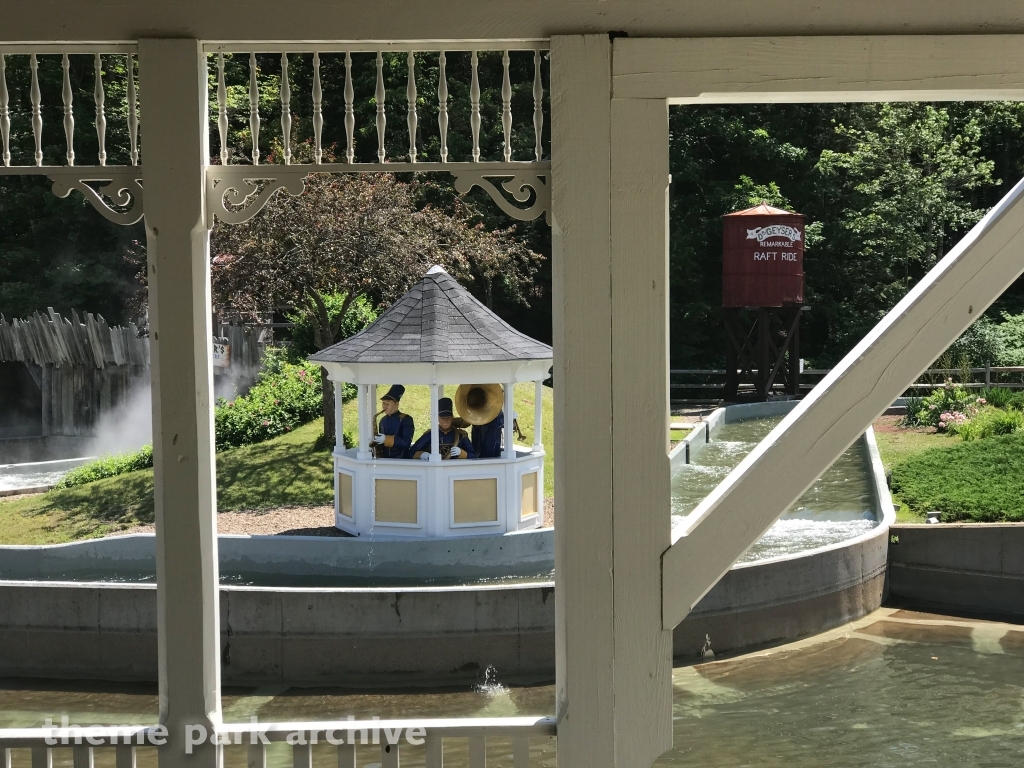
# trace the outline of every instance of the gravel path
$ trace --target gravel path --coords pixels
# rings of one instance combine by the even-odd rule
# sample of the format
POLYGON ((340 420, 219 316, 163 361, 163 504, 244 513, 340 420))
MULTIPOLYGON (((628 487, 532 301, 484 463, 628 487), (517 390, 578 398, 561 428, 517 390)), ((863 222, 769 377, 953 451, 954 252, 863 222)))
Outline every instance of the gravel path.
MULTIPOLYGON (((316 507, 286 507, 277 509, 218 513, 217 526, 219 534, 331 536, 343 537, 348 535, 334 527, 334 506, 318 506, 316 507)), ((145 525, 126 530, 120 533, 154 533, 154 525, 145 525)))

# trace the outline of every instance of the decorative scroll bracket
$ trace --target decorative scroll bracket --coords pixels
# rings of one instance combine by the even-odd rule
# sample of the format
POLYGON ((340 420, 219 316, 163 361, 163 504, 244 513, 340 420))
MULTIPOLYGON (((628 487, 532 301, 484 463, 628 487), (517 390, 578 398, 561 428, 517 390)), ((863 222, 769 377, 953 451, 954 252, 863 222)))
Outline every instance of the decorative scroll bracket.
POLYGON ((214 216, 227 224, 239 224, 249 220, 258 213, 278 189, 284 189, 293 196, 301 195, 305 187, 305 179, 312 169, 297 166, 275 174, 280 169, 273 166, 209 166, 207 174, 207 186, 208 226, 213 227, 214 216))
POLYGON ((484 190, 505 213, 518 221, 530 221, 545 215, 550 224, 550 170, 546 168, 520 168, 496 163, 489 167, 477 164, 409 163, 385 163, 381 164, 347 164, 231 166, 212 165, 207 168, 207 200, 209 225, 213 226, 214 216, 227 224, 240 224, 254 217, 280 188, 292 195, 303 194, 306 177, 312 173, 396 173, 449 172, 455 178, 455 191, 464 195, 477 186, 484 190))
POLYGON ((52 183, 51 191, 59 198, 67 198, 73 190, 78 190, 104 218, 118 225, 132 225, 143 219, 144 211, 142 182, 143 177, 141 166, 120 168, 106 167, 94 169, 69 167, 48 175, 52 183), (90 185, 100 183, 98 187, 90 185))
POLYGON ((543 215, 550 225, 549 213, 551 196, 547 173, 521 172, 510 174, 507 170, 493 169, 475 169, 467 171, 453 171, 456 190, 461 194, 466 194, 474 187, 479 185, 506 214, 520 221, 532 221, 543 215), (515 205, 506 198, 506 194, 518 203, 528 204, 524 206, 515 205), (492 179, 505 178, 500 184, 492 179))

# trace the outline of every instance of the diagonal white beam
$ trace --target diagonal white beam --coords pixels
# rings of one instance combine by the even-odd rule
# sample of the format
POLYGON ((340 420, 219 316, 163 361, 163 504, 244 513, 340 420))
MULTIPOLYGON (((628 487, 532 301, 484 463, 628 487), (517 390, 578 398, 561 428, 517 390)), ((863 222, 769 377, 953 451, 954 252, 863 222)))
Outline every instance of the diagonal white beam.
POLYGON ((1024 271, 1024 181, 1018 183, 907 295, 759 445, 755 448, 693 512, 687 525, 662 558, 663 621, 666 630, 675 627, 730 567, 866 428, 1024 271))

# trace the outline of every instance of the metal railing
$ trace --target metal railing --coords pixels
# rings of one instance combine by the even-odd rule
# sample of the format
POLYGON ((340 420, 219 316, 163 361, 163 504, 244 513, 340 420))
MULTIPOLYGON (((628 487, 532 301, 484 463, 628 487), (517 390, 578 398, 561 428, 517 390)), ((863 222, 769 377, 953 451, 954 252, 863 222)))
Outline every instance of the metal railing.
MULTIPOLYGON (((219 749, 246 749, 248 768, 266 768, 268 744, 284 742, 292 746, 292 768, 311 768, 315 745, 328 745, 336 749, 338 768, 356 768, 356 747, 379 748, 381 768, 398 768, 403 753, 422 761, 427 768, 440 768, 444 765, 462 764, 472 768, 507 765, 511 768, 528 768, 531 764, 531 741, 556 737, 556 720, 546 717, 510 717, 506 718, 399 719, 350 720, 317 722, 221 724, 214 732, 219 749), (487 746, 490 739, 511 740, 511 751, 503 754, 487 746)), ((135 768, 138 747, 163 748, 168 734, 163 726, 0 728, 0 750, 5 766, 12 766, 12 751, 25 749, 31 752, 31 768, 52 768, 54 750, 71 748, 74 768, 93 768, 95 750, 114 750, 116 768, 135 768)))

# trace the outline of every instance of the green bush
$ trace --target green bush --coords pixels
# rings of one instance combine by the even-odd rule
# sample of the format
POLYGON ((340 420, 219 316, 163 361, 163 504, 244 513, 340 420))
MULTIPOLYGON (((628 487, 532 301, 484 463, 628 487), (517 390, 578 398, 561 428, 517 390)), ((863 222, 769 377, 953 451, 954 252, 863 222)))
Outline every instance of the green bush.
POLYGON ((1003 387, 992 387, 984 389, 981 393, 981 397, 985 400, 988 405, 1002 409, 1008 408, 1014 396, 1013 390, 1003 387))
POLYGON ((959 426, 972 418, 983 403, 980 398, 959 384, 954 384, 951 379, 947 379, 943 386, 924 398, 912 398, 908 400, 907 412, 901 423, 905 426, 933 426, 945 432, 951 426, 959 426))
POLYGON ((1024 411, 1024 390, 1022 390, 1014 393, 1008 404, 1009 408, 1019 411, 1024 411))
POLYGON ((322 397, 320 366, 310 363, 295 364, 284 361, 282 353, 267 354, 264 368, 247 394, 230 401, 220 397, 215 409, 216 449, 220 450, 260 442, 285 433, 321 415, 322 397))
POLYGON ((1002 410, 990 407, 986 407, 966 423, 949 428, 950 432, 959 436, 965 441, 970 441, 1002 435, 1012 434, 1024 427, 1024 416, 1021 412, 1002 410))
POLYGON ((57 489, 69 488, 105 478, 151 467, 153 466, 153 450, 150 444, 132 453, 105 456, 95 461, 83 465, 68 472, 53 488, 57 489))
POLYGON ((984 440, 967 442, 947 448, 930 449, 896 464, 892 470, 892 489, 897 498, 918 514, 939 509, 943 514, 943 521, 972 521, 981 522, 1024 521, 1024 432, 984 440))

